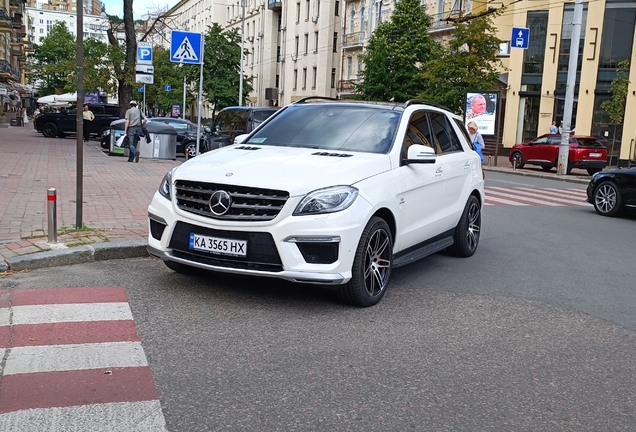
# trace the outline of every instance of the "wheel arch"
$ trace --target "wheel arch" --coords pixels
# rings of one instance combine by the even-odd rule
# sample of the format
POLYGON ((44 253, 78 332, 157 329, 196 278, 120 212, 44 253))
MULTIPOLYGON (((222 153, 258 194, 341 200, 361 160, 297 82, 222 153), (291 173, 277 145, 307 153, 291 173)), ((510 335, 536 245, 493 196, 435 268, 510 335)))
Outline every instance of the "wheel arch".
POLYGON ((378 209, 369 219, 369 220, 374 216, 380 217, 386 222, 390 229, 393 242, 395 242, 397 229, 395 216, 392 211, 385 207, 378 209))

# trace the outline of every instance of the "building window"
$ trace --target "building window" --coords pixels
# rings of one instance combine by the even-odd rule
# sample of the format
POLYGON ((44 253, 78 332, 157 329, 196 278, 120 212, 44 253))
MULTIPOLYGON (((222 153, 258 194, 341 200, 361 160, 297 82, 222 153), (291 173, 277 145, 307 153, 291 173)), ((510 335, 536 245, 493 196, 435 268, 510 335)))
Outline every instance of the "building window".
POLYGON ((333 41, 333 52, 337 52, 338 34, 337 32, 334 32, 333 41))
POLYGON ((309 40, 308 33, 305 33, 304 38, 304 54, 307 55, 308 53, 308 48, 309 40))
POLYGON ((281 47, 279 46, 277 46, 277 62, 280 62, 281 60, 281 47))
POLYGON ((301 14, 300 2, 297 3, 296 18, 296 23, 299 23, 300 21, 300 12, 301 14))
POLYGON ((317 53, 318 51, 319 36, 319 32, 317 31, 315 31, 315 46, 314 53, 317 53))
POLYGON ((362 60, 361 58, 357 58, 357 71, 356 73, 358 78, 360 78, 362 71, 362 60))
POLYGON ((498 56, 501 57, 509 57, 510 55, 510 41, 506 41, 499 44, 499 49, 498 56))
POLYGON ((294 77, 293 90, 295 90, 297 89, 298 71, 297 69, 294 69, 294 77))
POLYGON ((295 39, 295 55, 298 56, 299 52, 299 36, 296 36, 295 39))
POLYGON ((351 34, 354 33, 355 21, 355 10, 353 5, 352 5, 350 13, 349 32, 347 33, 351 34))
POLYGON ((307 73, 307 67, 303 68, 303 84, 302 88, 303 90, 306 89, 307 73))
POLYGON ((336 76, 336 69, 334 68, 332 68, 331 75, 331 88, 335 88, 336 76))
POLYGON ((320 0, 317 0, 316 13, 318 17, 320 14, 320 7, 321 3, 320 0))
POLYGON ((336 0, 335 3, 335 16, 339 16, 339 8, 340 4, 339 0, 336 0))
POLYGON ((317 67, 315 66, 313 67, 312 84, 312 89, 314 89, 316 88, 317 78, 317 67))
POLYGON ((306 20, 309 20, 310 16, 310 0, 306 0, 306 20))
POLYGON ((281 75, 277 74, 275 80, 275 84, 276 88, 279 88, 280 84, 280 76, 281 75))
POLYGON ((351 79, 352 65, 352 57, 348 57, 347 60, 347 80, 349 80, 351 79))

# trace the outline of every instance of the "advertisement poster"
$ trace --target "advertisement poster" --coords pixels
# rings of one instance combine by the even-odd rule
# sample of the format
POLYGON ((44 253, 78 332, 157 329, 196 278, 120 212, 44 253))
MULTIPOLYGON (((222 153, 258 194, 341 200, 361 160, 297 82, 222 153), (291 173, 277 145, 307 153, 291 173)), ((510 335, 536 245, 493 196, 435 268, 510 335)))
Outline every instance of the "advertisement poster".
POLYGON ((496 135, 496 116, 498 105, 499 92, 469 92, 466 97, 465 122, 467 124, 471 121, 476 122, 479 132, 483 135, 496 135))
POLYGON ((171 117, 176 118, 180 118, 181 116, 181 105, 179 104, 173 104, 172 106, 171 113, 171 117))

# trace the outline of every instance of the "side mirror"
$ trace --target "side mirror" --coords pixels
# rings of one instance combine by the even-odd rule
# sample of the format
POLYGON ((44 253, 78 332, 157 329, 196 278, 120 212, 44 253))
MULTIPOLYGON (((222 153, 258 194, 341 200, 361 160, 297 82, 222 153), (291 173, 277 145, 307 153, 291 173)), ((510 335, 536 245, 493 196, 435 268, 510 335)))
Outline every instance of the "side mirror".
POLYGON ((430 164, 435 163, 436 159, 436 155, 434 150, 430 147, 419 144, 413 144, 408 148, 407 155, 407 159, 402 161, 404 165, 413 164, 422 164, 426 163, 430 164))
POLYGON ((242 135, 237 135, 234 140, 233 144, 240 144, 247 138, 249 134, 240 134, 242 135))

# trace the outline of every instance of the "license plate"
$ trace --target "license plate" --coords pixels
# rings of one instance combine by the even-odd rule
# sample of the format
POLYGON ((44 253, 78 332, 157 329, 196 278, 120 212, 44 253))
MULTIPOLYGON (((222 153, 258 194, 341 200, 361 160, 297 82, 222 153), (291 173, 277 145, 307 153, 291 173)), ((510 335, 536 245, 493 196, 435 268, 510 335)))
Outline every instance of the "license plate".
POLYGON ((229 239, 205 236, 192 233, 190 234, 189 245, 190 249, 209 252, 215 254, 241 257, 245 257, 247 252, 247 241, 243 240, 229 239))
POLYGON ((600 157, 601 155, 601 153, 595 152, 591 153, 589 153, 589 156, 592 157, 600 157))

